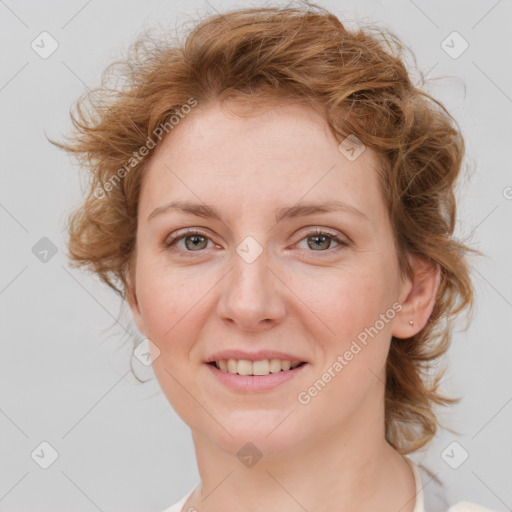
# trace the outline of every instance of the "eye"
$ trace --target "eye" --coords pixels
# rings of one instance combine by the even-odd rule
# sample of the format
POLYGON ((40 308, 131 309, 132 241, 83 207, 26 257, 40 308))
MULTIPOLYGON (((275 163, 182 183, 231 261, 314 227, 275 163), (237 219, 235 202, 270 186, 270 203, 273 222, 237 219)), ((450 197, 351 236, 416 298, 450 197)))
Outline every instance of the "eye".
POLYGON ((334 249, 340 246, 347 247, 349 244, 348 240, 341 237, 334 233, 329 232, 319 229, 315 229, 314 231, 310 232, 302 239, 307 241, 307 247, 317 252, 327 252, 327 250, 331 248, 332 241, 334 241, 339 245, 334 247, 334 249))
MULTIPOLYGON (((178 233, 166 239, 163 245, 165 249, 183 253, 199 252, 203 249, 207 249, 210 238, 203 232, 193 229, 188 229, 184 232, 178 233), (172 248, 175 245, 177 249, 172 248), (178 245, 183 242, 181 246, 178 245)), ((341 237, 336 234, 320 229, 316 229, 307 233, 301 241, 306 240, 308 248, 316 252, 328 252, 328 249, 335 249, 338 247, 347 247, 351 243, 346 239, 341 237), (339 245, 332 248, 332 241, 339 245)))
POLYGON ((199 252, 203 249, 207 248, 207 242, 210 240, 207 235, 199 231, 192 229, 188 229, 185 233, 177 234, 168 238, 164 243, 165 248, 169 249, 173 246, 177 246, 182 252, 199 252), (184 246, 179 247, 177 242, 182 242, 183 240, 184 246))

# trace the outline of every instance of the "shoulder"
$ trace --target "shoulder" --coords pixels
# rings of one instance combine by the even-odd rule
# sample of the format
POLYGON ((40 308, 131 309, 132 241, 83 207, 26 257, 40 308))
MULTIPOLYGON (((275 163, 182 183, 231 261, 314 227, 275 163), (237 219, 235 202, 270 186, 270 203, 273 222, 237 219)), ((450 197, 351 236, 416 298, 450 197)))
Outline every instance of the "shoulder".
POLYGON ((406 457, 406 459, 411 465, 416 480, 417 498, 417 504, 413 512, 495 512, 475 503, 465 501, 460 501, 450 506, 447 497, 443 483, 438 479, 436 475, 423 466, 414 464, 411 460, 406 457))
POLYGON ((178 503, 175 503, 175 504, 168 508, 161 512, 181 512, 181 508, 178 505, 178 503))
POLYGON ((175 503, 175 504, 168 508, 161 512, 181 512, 181 511, 183 504, 180 499, 180 502, 175 503))
POLYGON ((494 512, 489 509, 476 504, 471 502, 461 501, 454 505, 449 508, 447 512, 494 512))
MULTIPOLYGON (((168 508, 161 512, 182 512, 182 509, 190 495, 193 493, 194 489, 193 489, 184 496, 177 502, 168 508)), ((188 512, 188 510, 184 510, 183 512, 188 512)))

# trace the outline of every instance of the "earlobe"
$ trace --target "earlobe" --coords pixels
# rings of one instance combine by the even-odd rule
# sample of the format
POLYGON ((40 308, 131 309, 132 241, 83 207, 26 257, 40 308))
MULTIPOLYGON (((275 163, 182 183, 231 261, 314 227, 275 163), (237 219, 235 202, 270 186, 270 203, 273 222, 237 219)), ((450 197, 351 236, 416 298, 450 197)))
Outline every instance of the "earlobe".
POLYGON ((409 338, 415 335, 426 325, 435 305, 440 279, 440 268, 438 264, 428 261, 423 257, 416 255, 412 255, 410 259, 413 275, 404 284, 404 292, 406 296, 402 303, 402 309, 395 319, 392 332, 393 336, 397 338, 409 338))

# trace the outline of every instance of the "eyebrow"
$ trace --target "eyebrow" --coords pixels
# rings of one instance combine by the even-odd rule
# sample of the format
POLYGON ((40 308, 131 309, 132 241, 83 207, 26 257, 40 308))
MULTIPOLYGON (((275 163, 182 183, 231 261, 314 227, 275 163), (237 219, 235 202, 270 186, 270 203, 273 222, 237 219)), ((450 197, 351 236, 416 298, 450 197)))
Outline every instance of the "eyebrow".
MULTIPOLYGON (((279 209, 275 213, 276 224, 284 219, 289 219, 321 213, 327 213, 339 211, 350 213, 368 221, 370 220, 367 215, 350 204, 336 200, 319 203, 305 203, 279 209)), ((221 216, 216 209, 209 205, 196 203, 188 201, 174 201, 165 205, 155 208, 152 213, 148 216, 148 222, 155 217, 159 215, 175 211, 191 214, 203 218, 210 218, 223 221, 221 216)))

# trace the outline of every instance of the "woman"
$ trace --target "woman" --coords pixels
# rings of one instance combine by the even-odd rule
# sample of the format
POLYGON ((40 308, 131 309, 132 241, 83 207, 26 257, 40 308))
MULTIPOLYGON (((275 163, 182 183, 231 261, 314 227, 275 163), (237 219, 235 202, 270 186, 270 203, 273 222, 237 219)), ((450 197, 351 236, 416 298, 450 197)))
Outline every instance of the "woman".
MULTIPOLYGON (((468 248, 453 239, 455 208, 453 189, 461 167, 465 145, 454 120, 441 104, 413 85, 402 61, 400 43, 391 33, 347 30, 335 16, 315 6, 240 10, 208 18, 194 28, 182 45, 141 38, 121 69, 126 82, 113 89, 105 85, 88 97, 90 110, 81 102, 73 120, 77 133, 63 146, 88 165, 92 180, 84 205, 70 217, 69 257, 78 265, 87 265, 128 302, 139 331, 147 338, 154 371, 170 404, 191 428, 202 482, 166 512, 283 510, 432 512, 449 509, 435 480, 406 456, 430 442, 438 426, 433 407, 454 402, 438 392, 440 375, 435 365, 449 347, 451 318, 471 305, 473 296, 465 255, 468 248)), ((486 510, 463 501, 449 508, 451 512, 486 510)))

